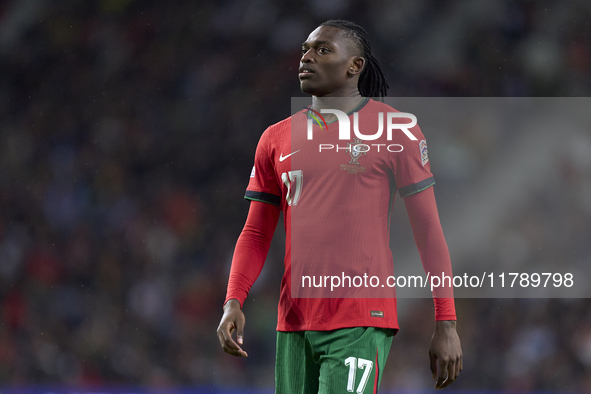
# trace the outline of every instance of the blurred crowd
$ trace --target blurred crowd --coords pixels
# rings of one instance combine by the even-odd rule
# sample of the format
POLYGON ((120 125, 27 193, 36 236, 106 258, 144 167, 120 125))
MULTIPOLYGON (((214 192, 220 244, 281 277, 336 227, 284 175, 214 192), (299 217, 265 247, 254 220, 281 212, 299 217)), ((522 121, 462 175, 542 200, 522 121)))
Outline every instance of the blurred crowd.
MULTIPOLYGON (((0 3, 0 341, 0 385, 58 383, 86 386, 101 384, 134 384, 156 386, 242 385, 272 388, 276 311, 283 256, 282 230, 280 224, 265 268, 245 305, 247 361, 224 355, 214 332, 220 319, 233 247, 245 219, 249 204, 242 200, 259 136, 267 126, 289 116, 291 96, 300 96, 297 78, 300 42, 323 20, 335 18, 351 19, 366 27, 391 87, 390 96, 585 96, 591 94, 591 4, 582 0, 560 2, 439 0, 379 1, 343 0, 274 2, 270 0, 240 1, 29 0, 0 3)), ((457 388, 523 391, 591 391, 591 310, 587 299, 532 300, 458 299, 457 304, 466 367, 457 388)), ((548 187, 525 191, 528 203, 511 213, 496 231, 495 245, 520 245, 521 260, 552 259, 591 263, 591 203, 591 165, 559 159, 548 187), (543 255, 535 251, 538 244, 546 245, 543 255)), ((430 388, 427 353, 432 327, 432 301, 419 299, 412 311, 401 316, 402 329, 394 343, 383 387, 430 388)), ((475 140, 460 132, 448 135, 471 152, 475 140)), ((446 196, 457 183, 440 182, 437 191, 446 196)), ((456 182, 469 182, 471 174, 456 174, 456 182)), ((476 156, 474 165, 486 166, 486 155, 476 156)), ((492 264, 496 255, 485 252, 492 264)))

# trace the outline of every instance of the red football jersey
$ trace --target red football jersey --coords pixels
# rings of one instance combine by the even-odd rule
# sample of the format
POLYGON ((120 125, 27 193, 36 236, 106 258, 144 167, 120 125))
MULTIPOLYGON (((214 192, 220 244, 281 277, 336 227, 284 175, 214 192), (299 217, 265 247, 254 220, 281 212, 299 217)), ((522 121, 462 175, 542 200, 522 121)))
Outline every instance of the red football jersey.
MULTIPOLYGON (((388 113, 399 113, 388 105, 366 98, 361 105, 350 114, 351 136, 349 140, 339 140, 339 121, 326 125, 306 109, 270 127, 263 133, 256 150, 255 161, 245 198, 277 205, 283 210, 286 235, 285 271, 281 285, 277 327, 278 331, 327 330, 358 326, 398 328, 395 289, 384 285, 388 276, 394 274, 392 253, 390 247, 390 214, 397 192, 404 197, 428 188, 434 183, 427 154, 425 139, 418 125, 408 129, 414 139, 398 128, 387 132, 388 113), (379 129, 380 123, 384 133, 374 139, 358 139, 354 133, 354 124, 364 136, 371 136, 379 129), (364 283, 354 282, 365 275, 364 283), (378 278, 370 284, 367 277, 378 278), (339 276, 339 286, 334 287, 339 276)), ((406 123, 403 119, 392 123, 406 123)))

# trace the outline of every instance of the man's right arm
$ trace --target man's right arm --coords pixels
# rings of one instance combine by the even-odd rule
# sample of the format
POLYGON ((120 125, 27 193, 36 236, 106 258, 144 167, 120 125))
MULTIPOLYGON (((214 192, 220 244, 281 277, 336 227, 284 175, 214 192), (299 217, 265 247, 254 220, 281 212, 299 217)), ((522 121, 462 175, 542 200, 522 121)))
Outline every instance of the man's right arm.
POLYGON ((247 353, 238 346, 243 344, 243 331, 245 323, 245 318, 241 308, 252 286, 258 277, 263 267, 280 214, 280 208, 274 205, 257 201, 251 201, 249 212, 245 225, 239 237, 234 251, 223 315, 217 330, 217 334, 221 345, 224 351, 235 356, 246 357, 247 353), (233 340, 232 335, 233 331, 237 331, 237 343, 233 340))

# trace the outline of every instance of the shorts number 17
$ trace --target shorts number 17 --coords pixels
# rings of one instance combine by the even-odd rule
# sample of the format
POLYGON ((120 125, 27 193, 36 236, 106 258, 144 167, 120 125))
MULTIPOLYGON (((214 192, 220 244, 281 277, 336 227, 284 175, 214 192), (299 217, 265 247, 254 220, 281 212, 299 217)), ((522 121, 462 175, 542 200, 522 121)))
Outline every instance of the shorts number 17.
POLYGON ((364 390, 369 379, 370 374, 373 367, 373 362, 362 358, 348 357, 344 362, 345 366, 349 366, 349 370, 347 388, 347 392, 353 392, 354 388, 356 373, 357 369, 363 369, 364 371, 359 384, 356 391, 358 393, 363 393, 364 390))

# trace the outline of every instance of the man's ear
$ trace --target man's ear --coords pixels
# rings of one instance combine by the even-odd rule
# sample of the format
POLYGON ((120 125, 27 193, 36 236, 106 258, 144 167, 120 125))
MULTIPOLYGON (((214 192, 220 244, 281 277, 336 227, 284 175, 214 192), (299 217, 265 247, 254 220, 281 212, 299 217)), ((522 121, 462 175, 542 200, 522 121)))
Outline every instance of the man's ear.
POLYGON ((348 73, 350 77, 361 74, 365 66, 366 61, 364 57, 357 56, 352 59, 350 66, 348 70, 348 73))

